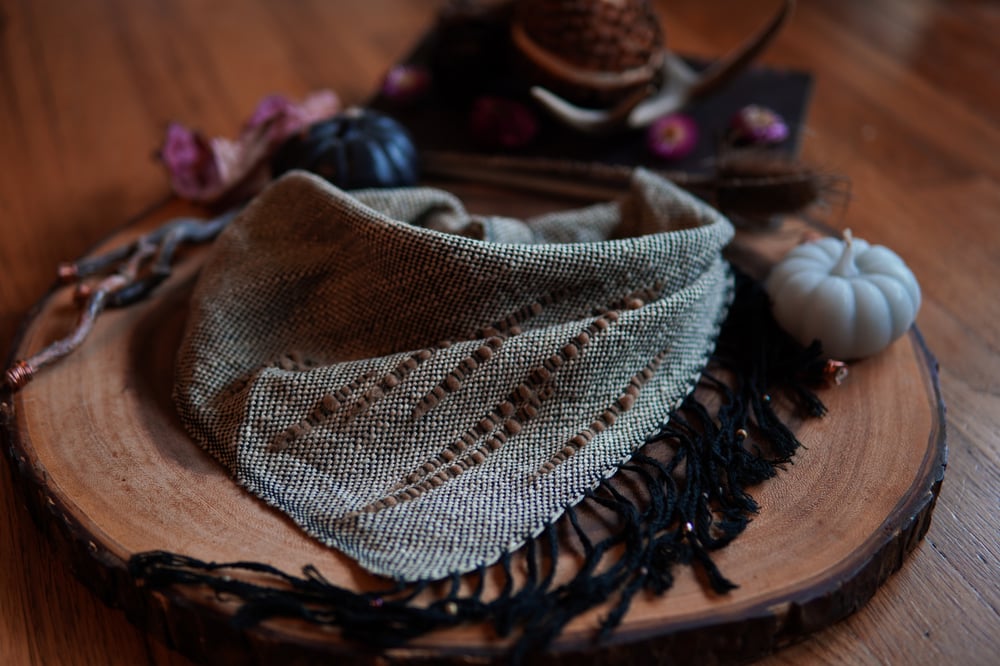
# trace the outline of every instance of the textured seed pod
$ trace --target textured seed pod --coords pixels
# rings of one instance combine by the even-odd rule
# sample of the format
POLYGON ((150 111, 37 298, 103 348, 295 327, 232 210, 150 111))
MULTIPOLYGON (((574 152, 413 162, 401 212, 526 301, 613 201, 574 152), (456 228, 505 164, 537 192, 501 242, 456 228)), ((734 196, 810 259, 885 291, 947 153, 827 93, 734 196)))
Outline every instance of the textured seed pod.
POLYGON ((611 106, 653 82, 663 57, 664 37, 657 14, 648 0, 518 0, 511 26, 512 42, 524 65, 527 77, 570 101, 583 106, 602 107, 611 106))

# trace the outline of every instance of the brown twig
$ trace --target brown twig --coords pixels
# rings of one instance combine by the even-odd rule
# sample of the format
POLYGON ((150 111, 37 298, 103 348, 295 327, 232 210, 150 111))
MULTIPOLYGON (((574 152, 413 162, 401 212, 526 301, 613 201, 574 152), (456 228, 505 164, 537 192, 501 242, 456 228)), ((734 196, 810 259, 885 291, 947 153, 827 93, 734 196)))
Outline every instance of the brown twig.
POLYGON ((80 347, 91 332, 98 317, 106 308, 125 306, 142 299, 171 273, 173 258, 179 246, 184 243, 202 243, 214 239, 239 211, 234 209, 208 221, 194 218, 181 218, 169 221, 133 242, 113 249, 106 253, 61 265, 58 270, 58 277, 65 282, 72 282, 115 268, 115 272, 105 276, 95 284, 78 283, 76 293, 84 301, 82 311, 75 327, 67 336, 52 343, 27 359, 17 361, 5 372, 4 381, 13 392, 27 384, 40 370, 66 356, 80 347))

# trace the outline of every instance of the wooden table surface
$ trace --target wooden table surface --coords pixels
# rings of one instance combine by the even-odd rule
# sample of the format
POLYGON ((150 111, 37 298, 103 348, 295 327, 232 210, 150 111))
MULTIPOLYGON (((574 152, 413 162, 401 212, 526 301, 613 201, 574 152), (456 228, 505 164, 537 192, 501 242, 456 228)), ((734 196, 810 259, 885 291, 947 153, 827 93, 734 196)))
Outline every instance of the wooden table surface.
MULTIPOLYGON (((929 533, 899 572, 854 616, 764 660, 767 664, 996 664, 1000 639, 1000 297, 1000 5, 986 0, 803 0, 788 27, 763 59, 770 64, 812 70, 817 80, 803 148, 808 161, 851 178, 850 205, 830 213, 829 224, 894 248, 921 280, 925 299, 917 323, 940 364, 941 387, 948 410, 949 467, 929 533)), ((9 349, 19 324, 52 283, 56 264, 76 256, 169 191, 163 171, 152 157, 168 121, 181 120, 213 134, 231 135, 261 96, 277 90, 296 97, 319 87, 333 87, 348 104, 366 99, 389 64, 403 56, 430 22, 441 2, 404 0, 295 0, 0 0, 0 346, 9 349)), ((106 608, 81 585, 36 530, 4 472, 0 492, 0 664, 185 664, 189 662, 130 625, 120 612, 106 608)), ((711 57, 732 47, 775 3, 737 0, 671 0, 660 4, 670 43, 677 50, 711 57)))

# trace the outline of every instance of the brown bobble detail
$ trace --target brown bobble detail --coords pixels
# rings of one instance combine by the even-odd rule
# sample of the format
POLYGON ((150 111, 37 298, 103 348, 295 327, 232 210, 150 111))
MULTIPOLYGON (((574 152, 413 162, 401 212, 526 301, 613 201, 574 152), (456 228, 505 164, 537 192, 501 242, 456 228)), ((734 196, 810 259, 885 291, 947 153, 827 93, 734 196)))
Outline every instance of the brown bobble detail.
POLYGON ((536 368, 531 375, 531 381, 537 385, 545 384, 550 381, 552 377, 552 373, 544 368, 536 368))

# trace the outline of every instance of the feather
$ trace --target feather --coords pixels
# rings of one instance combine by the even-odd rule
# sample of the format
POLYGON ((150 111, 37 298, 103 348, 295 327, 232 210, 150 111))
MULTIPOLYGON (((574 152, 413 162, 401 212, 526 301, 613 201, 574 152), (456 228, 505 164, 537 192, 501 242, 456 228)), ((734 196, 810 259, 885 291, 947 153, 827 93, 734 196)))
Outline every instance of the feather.
MULTIPOLYGON (((712 204, 741 227, 768 226, 776 216, 804 213, 809 208, 831 202, 846 194, 847 182, 843 177, 818 170, 793 158, 757 149, 724 151, 704 172, 650 170, 712 204)), ((423 172, 429 176, 501 185, 591 201, 602 200, 620 195, 628 186, 634 168, 629 166, 546 158, 530 158, 429 151, 422 156, 423 172)))
POLYGON ((820 171, 794 158, 758 149, 742 149, 723 153, 712 166, 712 170, 707 175, 692 177, 687 184, 675 173, 675 182, 709 202, 736 222, 746 226, 767 225, 777 216, 801 213, 812 207, 841 200, 847 193, 848 182, 845 177, 820 171))

